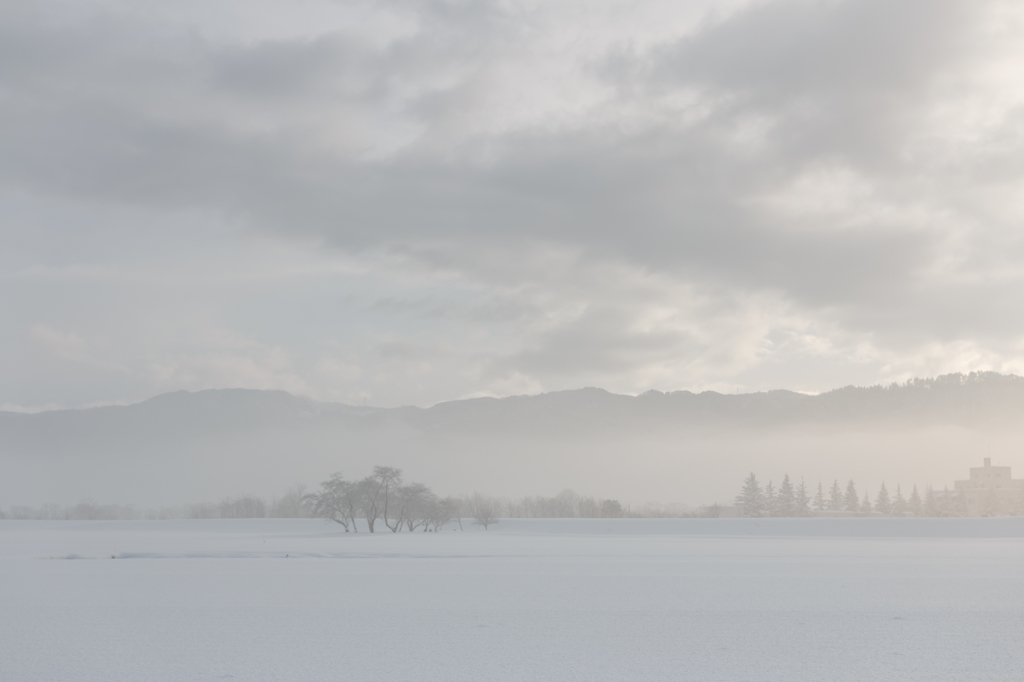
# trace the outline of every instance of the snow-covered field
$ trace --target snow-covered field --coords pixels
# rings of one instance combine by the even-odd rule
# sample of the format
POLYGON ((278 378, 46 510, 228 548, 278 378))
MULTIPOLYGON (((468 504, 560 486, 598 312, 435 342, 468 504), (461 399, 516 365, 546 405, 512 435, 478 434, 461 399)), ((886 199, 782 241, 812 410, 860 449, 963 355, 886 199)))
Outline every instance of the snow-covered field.
POLYGON ((787 680, 1024 680, 1024 518, 1003 519, 623 520, 505 520, 486 532, 466 524, 466 532, 349 534, 316 520, 227 520, 100 522, 0 521, 0 681, 319 680, 787 680))

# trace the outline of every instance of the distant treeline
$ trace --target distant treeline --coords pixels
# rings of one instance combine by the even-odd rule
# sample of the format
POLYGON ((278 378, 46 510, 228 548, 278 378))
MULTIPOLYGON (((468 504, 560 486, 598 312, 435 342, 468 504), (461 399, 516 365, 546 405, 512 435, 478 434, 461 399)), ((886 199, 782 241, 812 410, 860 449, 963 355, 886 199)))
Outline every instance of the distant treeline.
POLYGON ((487 527, 500 518, 648 518, 713 517, 719 514, 719 505, 693 509, 682 505, 649 504, 639 508, 625 507, 616 500, 578 494, 568 489, 552 497, 530 496, 514 499, 480 494, 440 497, 422 483, 404 483, 402 470, 378 465, 368 477, 350 481, 337 472, 312 493, 299 484, 278 498, 270 499, 249 495, 225 499, 217 503, 200 503, 144 510, 131 505, 100 504, 89 500, 73 506, 46 504, 39 507, 15 506, 6 511, 0 510, 0 519, 37 520, 134 520, 266 518, 327 518, 352 531, 357 531, 355 520, 360 519, 371 532, 380 529, 379 521, 392 531, 436 530, 447 524, 469 519, 487 527))
POLYGON ((379 520, 392 532, 420 530, 424 532, 437 531, 452 521, 461 524, 462 519, 469 519, 485 528, 503 518, 619 518, 627 516, 677 516, 716 515, 704 508, 697 514, 682 508, 649 507, 637 512, 623 508, 619 501, 579 495, 568 489, 553 497, 524 497, 517 500, 488 496, 477 493, 467 497, 439 497, 422 483, 403 483, 401 470, 391 467, 377 466, 368 477, 350 482, 339 472, 321 484, 319 490, 304 497, 314 515, 330 519, 344 526, 346 532, 357 530, 356 519, 364 519, 369 532, 374 532, 379 520))
POLYGON ((6 512, 0 508, 0 519, 31 520, 151 520, 229 518, 298 518, 311 516, 303 499, 306 486, 299 485, 278 498, 268 499, 250 495, 224 499, 218 503, 202 503, 154 508, 140 508, 133 505, 102 504, 92 501, 85 501, 72 506, 53 504, 44 504, 38 507, 23 506, 12 506, 6 512))
MULTIPOLYGON (((827 493, 819 480, 816 490, 812 496, 802 481, 794 486, 787 473, 778 488, 770 481, 763 487, 752 472, 745 480, 736 502, 746 517, 802 517, 833 514, 933 517, 959 517, 968 515, 967 501, 963 496, 947 489, 935 491, 929 485, 921 496, 915 484, 910 495, 905 497, 898 484, 895 493, 890 493, 883 481, 873 503, 866 490, 862 499, 852 479, 842 488, 836 479, 827 493)), ((1024 509, 1001 510, 993 496, 991 516, 1008 510, 1012 514, 1024 514, 1024 509)))
POLYGON ((498 510, 502 518, 678 518, 717 517, 720 513, 721 505, 715 505, 692 507, 681 504, 670 504, 648 503, 638 507, 624 506, 617 500, 597 498, 592 496, 581 495, 567 488, 554 497, 525 497, 516 499, 499 497, 489 498, 498 510))

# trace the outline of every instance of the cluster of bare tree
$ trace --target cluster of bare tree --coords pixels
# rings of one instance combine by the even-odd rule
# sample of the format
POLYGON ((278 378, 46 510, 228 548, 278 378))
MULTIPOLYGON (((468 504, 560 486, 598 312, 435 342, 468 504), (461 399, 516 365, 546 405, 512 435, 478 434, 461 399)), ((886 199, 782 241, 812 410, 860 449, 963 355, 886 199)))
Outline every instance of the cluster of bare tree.
POLYGON ((415 483, 403 485, 402 472, 392 467, 376 466, 371 475, 357 481, 348 481, 339 473, 322 483, 320 489, 304 497, 314 515, 334 520, 347 530, 356 530, 356 519, 363 519, 371 533, 380 520, 393 532, 408 530, 438 531, 449 522, 458 522, 461 529, 461 519, 468 518, 487 529, 501 518, 616 518, 628 515, 617 501, 579 495, 568 489, 553 497, 526 497, 516 500, 488 496, 477 493, 469 497, 458 498, 454 497, 439 498, 426 485, 415 483))
MULTIPOLYGON (((103 505, 90 501, 85 501, 73 506, 64 506, 56 504, 43 504, 38 507, 20 506, 12 506, 7 513, 0 510, 0 518, 8 518, 16 520, 133 520, 160 517, 156 516, 162 512, 166 514, 177 513, 180 519, 181 510, 142 510, 132 505, 119 505, 113 504, 103 505)), ((166 516, 162 518, 175 518, 175 516, 166 516)))
POLYGON ((625 515, 622 506, 615 500, 602 500, 589 496, 579 495, 569 488, 553 497, 526 497, 516 500, 500 500, 502 515, 511 518, 616 518, 625 515))
POLYGON ((553 497, 525 497, 515 500, 507 498, 487 496, 477 493, 469 497, 455 499, 461 515, 465 518, 473 518, 478 524, 486 526, 496 522, 498 518, 617 518, 625 515, 620 503, 613 500, 602 500, 592 497, 579 495, 568 489, 553 497))
POLYGON ((717 505, 694 509, 681 505, 650 505, 626 510, 618 501, 577 494, 569 488, 552 497, 534 496, 512 499, 475 494, 462 497, 440 497, 422 483, 404 483, 401 469, 378 465, 369 476, 359 480, 348 480, 340 473, 335 473, 315 491, 307 493, 304 485, 295 486, 280 497, 271 500, 251 495, 223 499, 218 503, 199 503, 176 507, 142 510, 132 506, 104 505, 86 501, 70 508, 51 504, 37 508, 13 507, 7 515, 0 509, 0 518, 29 519, 70 519, 93 520, 284 518, 322 517, 337 522, 348 532, 356 532, 358 518, 372 534, 383 523, 391 532, 410 531, 436 532, 452 522, 462 528, 462 519, 471 519, 486 529, 502 518, 615 518, 662 517, 666 518, 716 516, 717 505))
POLYGON ((305 493, 305 486, 296 486, 280 497, 271 500, 250 495, 224 499, 218 503, 199 503, 176 507, 142 510, 133 506, 105 505, 85 501, 71 508, 50 504, 38 508, 14 507, 6 514, 0 509, 0 518, 55 520, 73 519, 84 520, 286 518, 321 517, 336 521, 348 531, 356 531, 356 518, 365 521, 365 527, 374 533, 380 520, 391 531, 437 531, 449 523, 461 523, 461 519, 471 519, 486 529, 502 518, 591 518, 690 517, 715 516, 713 507, 693 509, 682 505, 650 505, 626 510, 618 501, 577 494, 569 488, 552 497, 535 496, 512 499, 475 494, 461 497, 439 497, 425 485, 419 483, 403 484, 401 470, 378 465, 371 475, 361 480, 349 481, 337 472, 315 492, 305 493))
POLYGON ((85 501, 73 506, 64 506, 56 504, 44 504, 38 507, 13 506, 6 512, 0 509, 0 519, 8 518, 16 520, 145 520, 238 518, 296 518, 312 516, 304 501, 305 486, 297 485, 280 497, 268 500, 260 497, 248 495, 235 498, 226 498, 219 503, 200 503, 181 506, 141 509, 133 505, 101 504, 91 501, 85 501))
POLYGON ((552 497, 533 496, 518 499, 492 498, 491 504, 499 509, 501 517, 512 518, 675 518, 715 516, 718 505, 693 508, 680 504, 659 504, 651 503, 638 507, 624 508, 617 500, 596 498, 591 496, 580 495, 569 488, 552 497))
POLYGON ((311 515, 305 501, 305 486, 297 485, 278 498, 269 501, 261 497, 249 495, 224 499, 219 503, 199 503, 185 506, 183 517, 191 519, 218 518, 303 518, 311 515))
MULTIPOLYGON (((370 533, 375 531, 377 521, 382 521, 391 532, 410 531, 436 532, 448 523, 461 519, 461 502, 453 497, 440 498, 422 483, 403 484, 402 470, 386 466, 376 466, 370 475, 358 481, 347 481, 340 472, 322 483, 318 491, 304 496, 304 500, 314 515, 332 520, 342 525, 346 532, 357 531, 356 520, 364 518, 370 533)), ((487 516, 485 528, 496 520, 487 516)))
MULTIPOLYGON (((777 489, 770 480, 763 488, 752 472, 745 480, 741 492, 736 499, 737 505, 742 505, 744 517, 798 517, 835 514, 911 517, 955 517, 968 515, 966 500, 953 490, 934 491, 929 485, 922 498, 915 484, 909 497, 905 497, 899 484, 894 494, 890 494, 884 481, 873 503, 867 491, 861 499, 854 481, 850 480, 843 489, 836 479, 827 493, 819 481, 815 495, 810 496, 802 480, 795 487, 786 474, 777 489)), ((1000 510, 993 494, 993 509, 991 515, 1003 513, 1024 513, 1024 509, 1016 510, 1000 510)))

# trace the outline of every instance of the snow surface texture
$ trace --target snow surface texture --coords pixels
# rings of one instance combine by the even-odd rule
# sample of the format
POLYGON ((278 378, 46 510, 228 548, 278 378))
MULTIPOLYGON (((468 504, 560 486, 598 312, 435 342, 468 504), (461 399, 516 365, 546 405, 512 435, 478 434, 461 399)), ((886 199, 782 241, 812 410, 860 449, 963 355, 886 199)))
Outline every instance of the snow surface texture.
POLYGON ((346 534, 337 526, 314 520, 228 520, 93 522, 0 521, 0 680, 20 681, 305 680, 787 680, 1021 680, 1024 656, 1024 519, 504 520, 486 532, 465 522, 466 532, 346 534))

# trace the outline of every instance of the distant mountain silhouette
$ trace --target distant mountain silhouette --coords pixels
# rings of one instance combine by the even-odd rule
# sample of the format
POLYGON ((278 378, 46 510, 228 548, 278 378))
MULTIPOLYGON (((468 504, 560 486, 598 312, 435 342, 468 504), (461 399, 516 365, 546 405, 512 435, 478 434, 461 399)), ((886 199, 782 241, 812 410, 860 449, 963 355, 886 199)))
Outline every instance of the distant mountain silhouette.
POLYGON ((996 458, 1021 451, 1024 420, 1024 378, 990 373, 945 376, 883 387, 848 387, 813 396, 782 390, 745 394, 650 391, 636 397, 590 388, 537 395, 452 401, 430 407, 372 408, 320 402, 278 391, 231 389, 167 393, 137 404, 25 414, 0 411, 0 507, 20 501, 132 500, 147 505, 254 491, 273 495, 294 483, 316 484, 334 470, 361 476, 380 462, 405 468, 411 476, 454 492, 479 490, 553 493, 568 485, 607 493, 690 500, 731 499, 738 481, 750 471, 776 468, 821 476, 933 476, 947 482, 994 447, 996 458))
POLYGON ((1013 425, 1024 417, 1024 378, 989 372, 947 375, 885 386, 839 388, 819 395, 807 395, 784 390, 732 395, 713 392, 647 392, 635 397, 593 388, 502 398, 481 398, 444 402, 429 408, 371 408, 313 401, 281 391, 226 389, 167 393, 133 405, 50 411, 34 414, 0 412, 0 452, 49 450, 92 444, 151 440, 192 440, 232 432, 273 429, 301 430, 328 427, 361 431, 391 428, 411 429, 424 432, 548 434, 655 429, 758 429, 812 424, 891 427, 939 424, 968 426, 1013 425))
POLYGON ((1024 377, 989 372, 947 375, 886 386, 859 387, 849 386, 814 396, 783 390, 731 395, 710 391, 701 393, 648 391, 636 397, 590 388, 529 396, 447 402, 403 417, 421 428, 457 428, 461 429, 520 428, 548 430, 570 428, 604 429, 629 427, 744 428, 766 428, 800 424, 918 426, 930 424, 950 424, 973 426, 1011 423, 1024 416, 1024 377))

